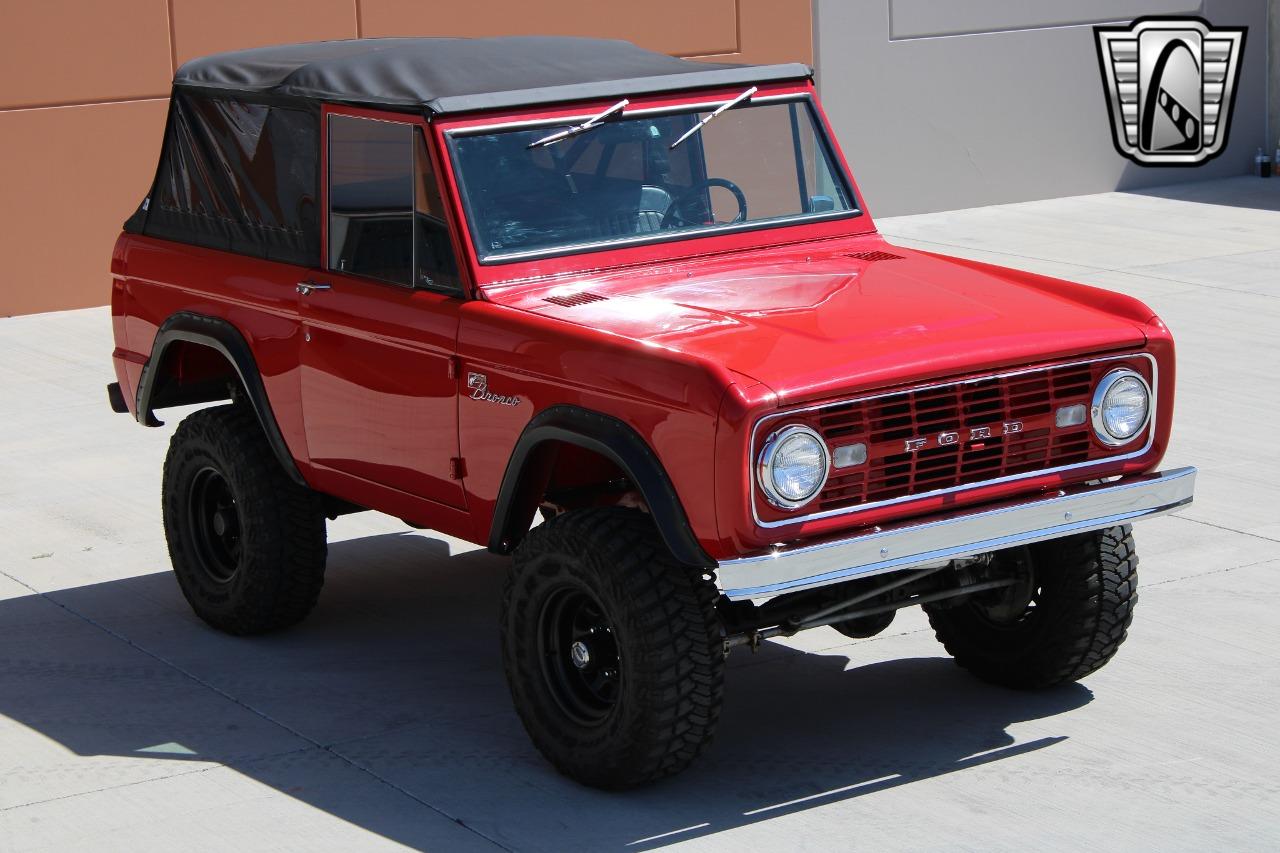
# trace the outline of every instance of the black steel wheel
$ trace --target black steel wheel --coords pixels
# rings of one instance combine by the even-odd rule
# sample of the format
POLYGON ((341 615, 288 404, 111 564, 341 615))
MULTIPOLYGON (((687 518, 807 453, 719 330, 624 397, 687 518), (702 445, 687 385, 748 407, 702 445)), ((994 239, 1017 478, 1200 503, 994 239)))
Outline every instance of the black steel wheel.
POLYGON ((716 588, 709 576, 674 562, 647 514, 632 509, 606 508, 566 512, 533 529, 516 551, 504 591, 501 617, 503 658, 514 706, 534 744, 559 771, 582 783, 612 790, 651 782, 683 770, 708 746, 718 720, 723 690, 724 651, 721 628, 715 612, 716 588))
POLYGON ((1108 663, 1125 639, 1137 599, 1137 555, 1129 526, 1071 536, 996 553, 995 569, 1015 580, 1015 584, 955 602, 943 602, 923 606, 937 637, 958 664, 984 680, 1009 687, 1030 689, 1051 687, 1083 678, 1108 663))
POLYGON ((233 580, 239 568, 241 553, 241 526, 238 507, 225 477, 213 466, 205 466, 192 476, 186 506, 187 529, 197 562, 214 583, 228 583, 233 580))
POLYGON ((173 435, 164 469, 162 496, 164 523, 172 565, 181 590, 195 612, 210 625, 232 634, 254 634, 286 627, 300 621, 315 606, 323 581, 326 551, 324 511, 318 494, 290 480, 273 455, 254 412, 243 406, 223 406, 198 411, 185 418, 173 435))
POLYGON ((568 584, 544 599, 538 623, 539 659, 548 692, 569 718, 583 725, 595 724, 606 718, 618 701, 621 681, 617 644, 603 608, 586 587, 568 584))

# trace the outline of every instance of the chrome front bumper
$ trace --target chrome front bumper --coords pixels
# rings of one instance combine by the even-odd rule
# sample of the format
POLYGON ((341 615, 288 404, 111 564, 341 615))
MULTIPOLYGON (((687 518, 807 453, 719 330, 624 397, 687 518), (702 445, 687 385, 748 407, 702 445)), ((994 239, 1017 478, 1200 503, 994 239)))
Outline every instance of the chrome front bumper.
POLYGON ((760 598, 918 566, 942 563, 957 558, 1104 528, 1173 512, 1192 502, 1197 469, 1187 467, 1100 484, 1074 487, 1015 502, 961 511, 921 522, 907 522, 849 538, 817 543, 719 562, 717 577, 724 594, 731 599, 760 598))

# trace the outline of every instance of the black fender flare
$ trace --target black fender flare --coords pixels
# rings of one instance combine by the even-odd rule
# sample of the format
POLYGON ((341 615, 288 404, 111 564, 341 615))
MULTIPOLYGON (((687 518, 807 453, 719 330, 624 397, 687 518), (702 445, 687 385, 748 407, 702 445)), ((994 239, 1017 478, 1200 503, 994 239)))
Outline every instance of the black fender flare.
POLYGON ((188 312, 177 312, 166 319, 157 330, 150 354, 141 372, 136 395, 135 418, 145 426, 162 426, 152 411, 152 395, 155 390, 158 371, 168 347, 175 342, 188 342, 208 347, 220 353, 236 373, 248 402, 257 416, 269 444, 286 474, 299 485, 307 485, 279 429, 251 349, 241 332, 227 320, 188 312))
POLYGON ((642 495, 658 530, 673 557, 680 562, 693 567, 713 567, 717 564, 703 550, 692 530, 678 495, 659 459, 647 443, 632 427, 614 417, 572 405, 558 405, 543 410, 533 417, 522 432, 510 456, 499 493, 489 537, 488 550, 503 554, 510 553, 526 532, 532 519, 533 507, 528 501, 532 481, 537 479, 538 473, 530 462, 540 445, 552 441, 575 445, 599 454, 617 464, 642 495))

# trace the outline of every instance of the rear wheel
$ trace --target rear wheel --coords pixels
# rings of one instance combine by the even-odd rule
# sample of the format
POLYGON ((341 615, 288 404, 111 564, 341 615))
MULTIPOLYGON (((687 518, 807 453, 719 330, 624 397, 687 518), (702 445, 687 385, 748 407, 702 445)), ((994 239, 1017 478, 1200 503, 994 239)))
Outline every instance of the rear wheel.
POLYGON ((164 523, 172 564, 182 592, 197 614, 213 627, 234 634, 255 634, 290 626, 305 617, 315 605, 323 582, 327 545, 321 496, 293 482, 280 467, 251 409, 233 405, 200 410, 187 417, 175 431, 165 463, 162 496, 164 523))
POLYGON ((717 591, 709 578, 674 562, 647 515, 632 509, 604 508, 566 512, 534 529, 516 551, 502 600, 502 646, 506 672, 515 707, 536 748, 561 772, 585 784, 605 788, 623 788, 650 782, 683 770, 705 749, 713 734, 720 712, 724 663, 723 641, 714 608, 717 591))
POLYGON ((1016 688, 1044 688, 1081 679, 1107 664, 1124 641, 1137 597, 1137 557, 1129 526, 1066 537, 997 553, 997 565, 1016 580, 1012 586, 952 603, 924 606, 937 638, 960 665, 985 681, 1016 688))

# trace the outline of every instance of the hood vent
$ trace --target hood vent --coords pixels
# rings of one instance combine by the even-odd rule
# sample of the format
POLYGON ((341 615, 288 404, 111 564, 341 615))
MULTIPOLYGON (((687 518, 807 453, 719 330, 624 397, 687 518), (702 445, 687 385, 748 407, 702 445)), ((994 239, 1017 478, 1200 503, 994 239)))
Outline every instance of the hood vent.
POLYGON ((866 261, 883 261, 900 259, 904 256, 878 250, 848 253, 847 256, 853 258, 866 261))
POLYGON ((544 301, 553 304, 563 307, 575 307, 601 301, 605 301, 607 297, 588 292, 579 292, 574 294, 564 295, 559 295, 544 297, 544 301))

